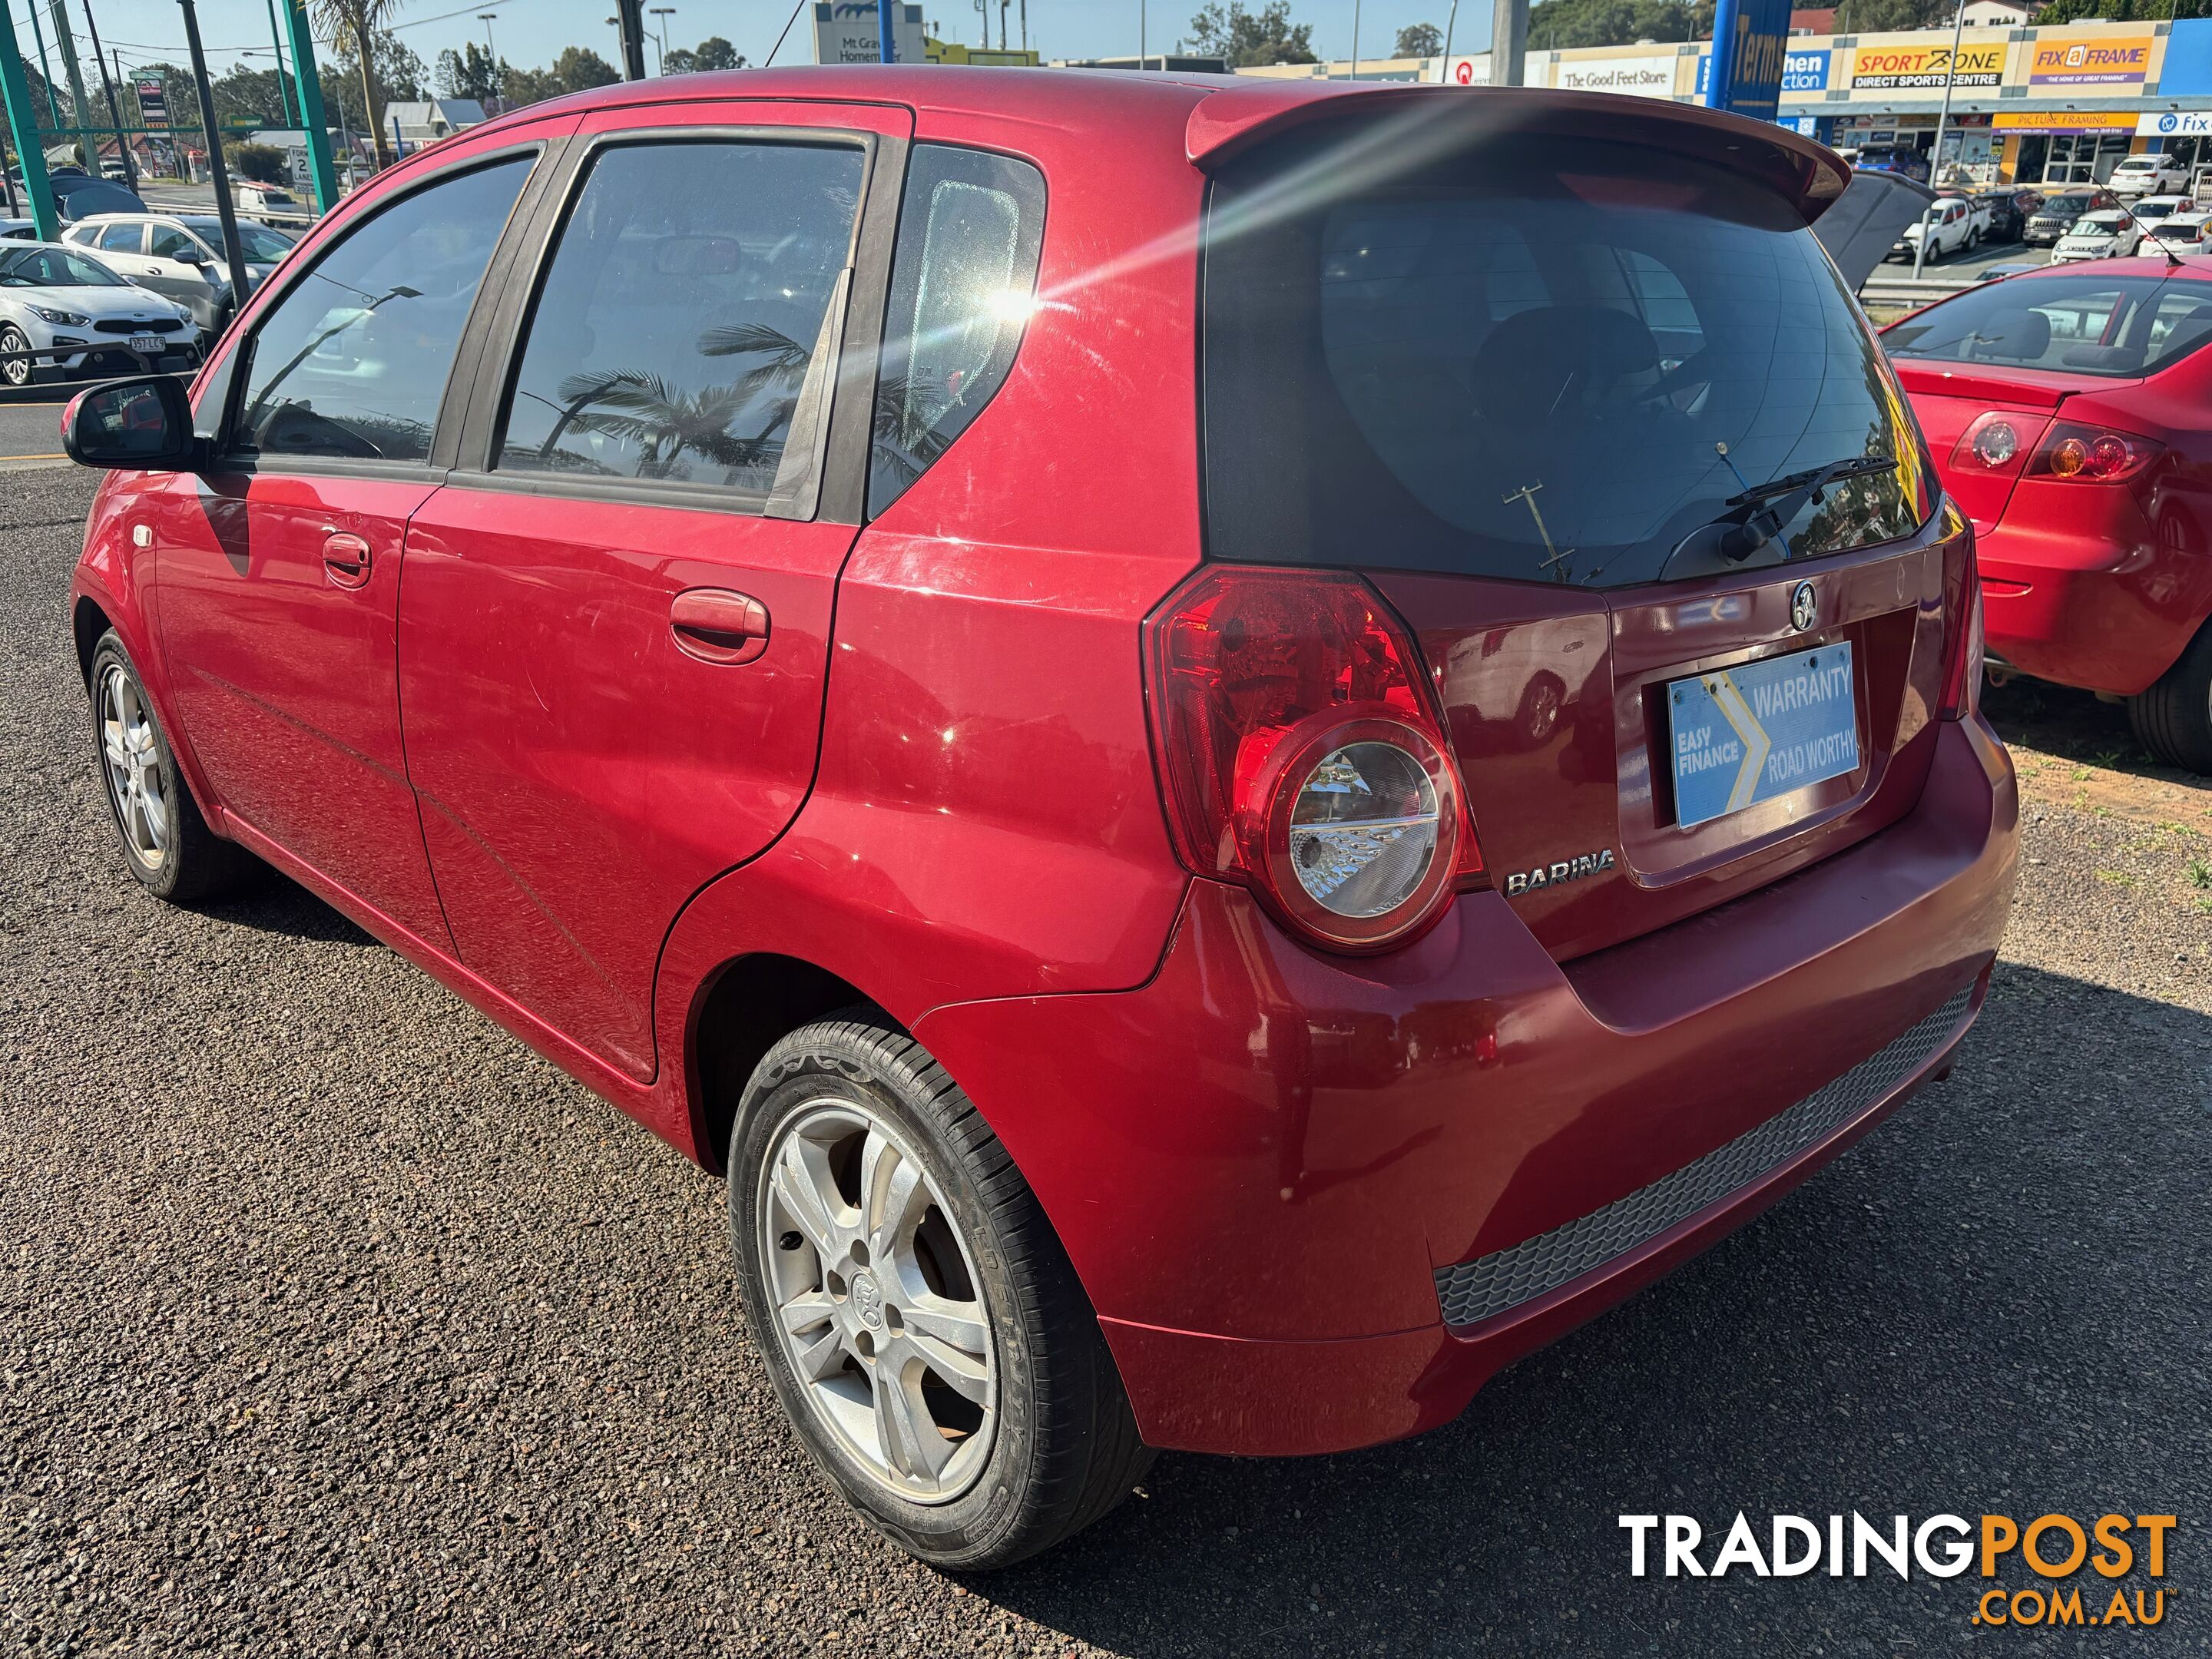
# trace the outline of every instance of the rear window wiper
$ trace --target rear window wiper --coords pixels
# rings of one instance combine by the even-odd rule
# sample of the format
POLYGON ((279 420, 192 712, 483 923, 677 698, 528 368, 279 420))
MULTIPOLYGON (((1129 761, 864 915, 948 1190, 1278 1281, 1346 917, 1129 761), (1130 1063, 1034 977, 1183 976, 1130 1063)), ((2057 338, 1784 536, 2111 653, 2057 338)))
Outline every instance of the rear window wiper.
POLYGON ((1824 501, 1826 489, 1845 479, 1889 471, 1897 465, 1892 457, 1877 453, 1850 457, 1747 487, 1725 502, 1728 511, 1686 535, 1668 555, 1668 567, 1693 552, 1740 565, 1776 540, 1807 504, 1824 501))

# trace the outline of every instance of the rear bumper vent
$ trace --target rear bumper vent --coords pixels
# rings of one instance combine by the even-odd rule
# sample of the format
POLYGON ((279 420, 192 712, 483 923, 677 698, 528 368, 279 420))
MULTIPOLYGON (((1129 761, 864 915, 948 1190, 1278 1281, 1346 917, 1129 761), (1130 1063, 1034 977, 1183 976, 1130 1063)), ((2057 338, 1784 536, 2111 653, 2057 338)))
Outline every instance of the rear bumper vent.
POLYGON ((1465 1328, 1496 1317, 1622 1257, 1714 1203, 1751 1186, 1882 1102, 1946 1045, 1966 1016, 1975 988, 1971 984, 1891 1043, 1813 1094, 1711 1153, 1595 1212, 1504 1249, 1437 1270, 1435 1279, 1446 1325, 1465 1328))

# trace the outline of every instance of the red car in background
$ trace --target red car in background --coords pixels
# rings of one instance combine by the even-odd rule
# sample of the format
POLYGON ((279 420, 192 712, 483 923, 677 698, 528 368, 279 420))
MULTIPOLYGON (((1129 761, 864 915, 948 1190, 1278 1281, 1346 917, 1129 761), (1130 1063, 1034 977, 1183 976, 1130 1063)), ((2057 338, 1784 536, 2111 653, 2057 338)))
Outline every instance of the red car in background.
POLYGON ((2212 775, 2212 261, 2143 258, 2021 274, 1957 295, 1892 324, 1881 336, 1928 439, 1944 485, 1976 529, 1988 651, 1992 662, 2037 678, 2125 698, 2137 737, 2162 762, 2212 775))
POLYGON ((2017 811, 2008 757, 1977 707, 1971 531, 1934 488, 1903 392, 1809 227, 1848 179, 1831 152, 1767 124, 1614 95, 894 67, 671 76, 532 106, 410 158, 345 201, 253 297, 192 389, 144 380, 88 392, 66 421, 71 453, 112 470, 91 514, 72 618, 120 865, 160 898, 198 899, 258 858, 301 881, 710 1170, 725 1174, 738 1283, 763 1364, 807 1449, 854 1504, 919 1556, 954 1567, 999 1565, 1050 1545, 1119 1501, 1157 1447, 1275 1455, 1361 1447, 1446 1422, 1489 1376, 1759 1212, 1941 1071, 1981 1005, 2011 896, 2017 811))

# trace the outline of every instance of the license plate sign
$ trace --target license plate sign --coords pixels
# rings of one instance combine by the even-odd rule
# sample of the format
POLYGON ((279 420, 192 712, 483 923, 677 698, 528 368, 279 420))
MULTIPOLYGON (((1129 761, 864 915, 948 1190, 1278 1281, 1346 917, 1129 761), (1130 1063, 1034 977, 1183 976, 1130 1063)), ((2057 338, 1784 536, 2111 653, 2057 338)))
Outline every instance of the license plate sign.
POLYGON ((1851 645, 1847 641, 1670 683, 1667 693, 1677 823, 1686 829, 1854 770, 1859 764, 1851 645))
POLYGON ((165 349, 165 342, 159 335, 132 335, 129 340, 129 349, 135 352, 153 356, 161 355, 165 349))

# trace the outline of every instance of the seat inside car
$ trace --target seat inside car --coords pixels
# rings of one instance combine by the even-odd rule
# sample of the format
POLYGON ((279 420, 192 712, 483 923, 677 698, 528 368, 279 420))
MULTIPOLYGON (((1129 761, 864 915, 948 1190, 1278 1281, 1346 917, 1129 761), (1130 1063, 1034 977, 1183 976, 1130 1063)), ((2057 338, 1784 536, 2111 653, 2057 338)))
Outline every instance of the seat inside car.
POLYGON ((2023 307, 1998 313, 1972 340, 1969 355, 1978 359, 2023 362, 2041 359, 2050 346, 2050 319, 2045 313, 2023 307))

